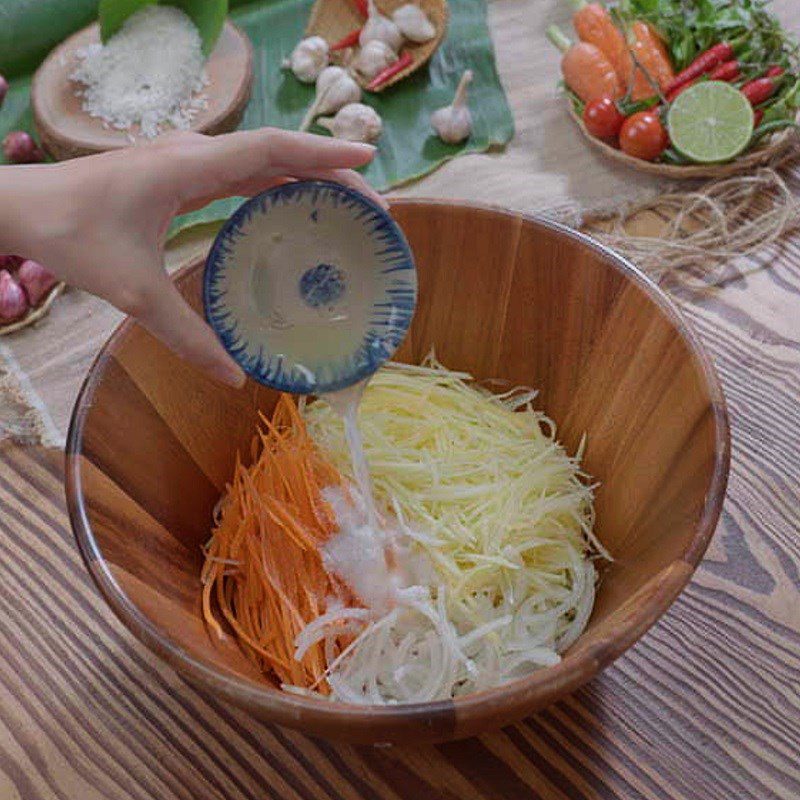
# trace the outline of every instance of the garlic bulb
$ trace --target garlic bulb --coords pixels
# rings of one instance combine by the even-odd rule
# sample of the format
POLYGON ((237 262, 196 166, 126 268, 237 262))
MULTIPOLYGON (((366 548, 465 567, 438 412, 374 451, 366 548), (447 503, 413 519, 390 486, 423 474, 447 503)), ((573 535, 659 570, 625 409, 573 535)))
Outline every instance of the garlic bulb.
POLYGON ((337 138, 357 142, 374 142, 380 137, 382 130, 382 120, 378 113, 371 107, 360 103, 351 103, 341 108, 334 117, 321 118, 317 120, 318 124, 327 129, 337 138))
POLYGON ((321 36, 312 36, 303 39, 296 45, 290 57, 283 62, 284 68, 290 69, 299 80, 305 83, 313 83, 327 65, 329 60, 329 45, 321 36))
POLYGON ((36 261, 26 260, 21 265, 17 274, 19 282, 24 290, 31 305, 36 306, 42 301, 57 282, 56 276, 36 261))
POLYGON ((465 140, 470 136, 472 128, 472 119, 470 111, 466 103, 467 87, 472 80, 473 74, 471 70, 466 70, 460 81, 452 104, 434 111, 431 117, 431 124, 442 141, 449 143, 458 143, 465 140))
POLYGON ((386 68, 397 60, 397 55, 386 43, 375 38, 366 43, 359 51, 352 64, 352 68, 367 81, 371 80, 386 68))
POLYGON ((375 4, 375 0, 368 0, 368 18, 361 31, 359 38, 359 43, 363 48, 369 41, 376 40, 382 41, 396 53, 400 50, 403 43, 403 35, 393 20, 380 13, 375 4))
POLYGON ((28 309, 28 300, 22 288, 7 270, 2 270, 0 273, 0 323, 7 323, 15 321, 24 315, 28 309))
POLYGON ((361 90, 358 84, 346 70, 340 67, 331 66, 324 69, 317 80, 315 100, 307 112, 300 126, 301 131, 306 131, 319 115, 335 113, 344 106, 350 103, 357 103, 361 97, 361 90))
POLYGON ((391 17, 405 38, 416 43, 424 43, 435 37, 436 29, 430 19, 420 7, 412 3, 408 3, 396 9, 391 17))

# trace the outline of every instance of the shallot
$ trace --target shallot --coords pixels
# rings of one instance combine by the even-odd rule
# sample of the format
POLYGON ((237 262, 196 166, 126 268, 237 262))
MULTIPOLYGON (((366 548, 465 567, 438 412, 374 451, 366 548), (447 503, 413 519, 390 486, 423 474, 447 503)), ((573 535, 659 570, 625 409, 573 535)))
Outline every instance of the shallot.
POLYGON ((29 304, 24 291, 7 270, 2 270, 0 273, 0 323, 9 323, 19 319, 26 313, 29 304))
POLYGON ((371 107, 361 103, 351 103, 340 109, 334 117, 321 118, 317 120, 318 124, 330 131, 337 138, 357 142, 373 142, 380 137, 382 130, 382 120, 378 113, 371 107))
POLYGON ((17 277, 27 296, 30 305, 37 306, 42 301, 57 282, 56 276, 40 264, 32 260, 25 260, 18 269, 17 277))
POLYGON ((399 53, 404 37, 400 30, 393 20, 381 13, 377 8, 374 0, 368 0, 368 18, 361 31, 359 41, 363 48, 369 41, 376 40, 382 41, 394 51, 399 53))
POLYGON ((466 103, 467 87, 472 80, 473 74, 471 70, 466 70, 460 81, 452 104, 434 111, 431 117, 431 124, 442 141, 449 143, 458 143, 466 139, 470 136, 472 128, 472 118, 469 108, 466 103))
POLYGON ((0 74, 0 106, 2 106, 8 91, 8 83, 4 76, 0 74))
POLYGON ((424 43, 434 38, 436 34, 436 28, 423 10, 418 6, 412 3, 408 3, 397 8, 392 15, 393 20, 405 38, 412 42, 419 43, 424 43))
POLYGON ((290 57, 283 62, 283 67, 291 70, 300 81, 306 83, 313 83, 328 64, 329 58, 329 50, 328 43, 321 36, 312 36, 303 39, 296 45, 290 57))
POLYGON ((336 66, 330 66, 324 69, 317 80, 315 100, 308 110, 300 126, 301 131, 306 131, 319 115, 335 113, 344 106, 350 103, 357 103, 361 97, 361 89, 355 80, 344 68, 336 66))
POLYGON ((24 259, 22 257, 15 255, 0 255, 0 269, 16 270, 24 259))
POLYGON ((20 164, 42 162, 45 156, 43 152, 28 133, 23 131, 12 131, 3 140, 2 147, 5 158, 11 163, 20 164))

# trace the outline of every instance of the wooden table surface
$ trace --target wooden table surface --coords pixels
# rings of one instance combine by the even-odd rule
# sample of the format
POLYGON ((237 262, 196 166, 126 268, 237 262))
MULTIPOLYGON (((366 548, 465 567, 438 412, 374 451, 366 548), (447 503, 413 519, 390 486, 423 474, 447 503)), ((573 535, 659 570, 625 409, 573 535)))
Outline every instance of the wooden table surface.
POLYGON ((365 800, 650 798, 664 800, 791 800, 800 797, 800 328, 800 234, 767 251, 755 272, 730 273, 709 291, 675 290, 678 299, 710 350, 725 385, 732 423, 733 462, 728 495, 719 530, 695 579, 665 617, 630 651, 579 693, 519 725, 463 742, 434 746, 380 749, 337 745, 267 726, 190 687, 140 645, 106 609, 79 558, 65 511, 60 453, 10 447, 0 455, 0 800, 293 799, 365 800))

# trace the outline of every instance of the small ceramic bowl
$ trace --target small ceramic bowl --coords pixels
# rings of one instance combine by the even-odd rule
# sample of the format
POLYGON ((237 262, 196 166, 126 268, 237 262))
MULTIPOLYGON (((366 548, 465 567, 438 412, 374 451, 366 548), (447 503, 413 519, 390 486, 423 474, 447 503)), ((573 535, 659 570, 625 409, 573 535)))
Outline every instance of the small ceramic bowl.
POLYGON ((416 305, 417 283, 413 258, 404 236, 387 212, 361 194, 339 184, 311 181, 282 184, 245 202, 222 227, 209 254, 204 275, 204 305, 206 318, 229 353, 254 380, 273 388, 297 394, 315 394, 340 390, 371 375, 392 356, 406 335, 416 305))

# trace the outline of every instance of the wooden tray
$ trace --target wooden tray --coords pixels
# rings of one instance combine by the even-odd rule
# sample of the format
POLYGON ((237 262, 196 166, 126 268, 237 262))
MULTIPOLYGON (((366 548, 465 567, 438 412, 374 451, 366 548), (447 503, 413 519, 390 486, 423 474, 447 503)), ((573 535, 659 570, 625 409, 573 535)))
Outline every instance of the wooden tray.
MULTIPOLYGON (((362 27, 365 21, 356 8, 352 0, 317 0, 312 9, 305 35, 319 35, 332 45, 354 30, 362 27)), ((445 37, 449 16, 449 12, 446 0, 413 0, 427 14, 436 29, 436 36, 427 42, 418 44, 407 42, 403 45, 403 49, 411 53, 413 58, 412 63, 375 91, 380 92, 406 78, 425 64, 430 59, 445 37)), ((379 11, 388 14, 411 0, 381 0, 377 3, 379 11)), ((345 57, 343 52, 332 53, 336 61, 340 61, 345 57)), ((355 78, 364 89, 368 82, 355 75, 355 78)))
POLYGON ((50 290, 46 298, 37 306, 29 310, 24 317, 12 323, 5 325, 0 324, 0 336, 9 334, 29 326, 41 319, 47 314, 58 296, 62 293, 65 287, 65 283, 56 283, 50 290))
MULTIPOLYGON (((76 50, 99 40, 99 27, 93 24, 70 37, 53 50, 34 75, 31 92, 31 101, 35 125, 43 147, 54 159, 61 160, 129 146, 131 142, 127 132, 106 128, 102 122, 83 111, 80 97, 75 95, 76 84, 68 78, 77 65, 76 50)), ((210 134, 218 134, 233 130, 238 126, 249 98, 252 86, 252 46, 246 34, 230 22, 226 22, 219 39, 205 66, 211 83, 207 86, 208 107, 197 114, 190 130, 210 134)))
POLYGON ((797 147, 798 142, 793 130, 789 129, 770 135, 755 149, 729 163, 702 165, 676 165, 650 162, 627 155, 612 145, 591 135, 575 110, 572 103, 568 101, 568 112, 591 146, 608 158, 619 163, 648 174, 673 180, 721 178, 748 171, 765 164, 780 156, 793 147, 797 147))

